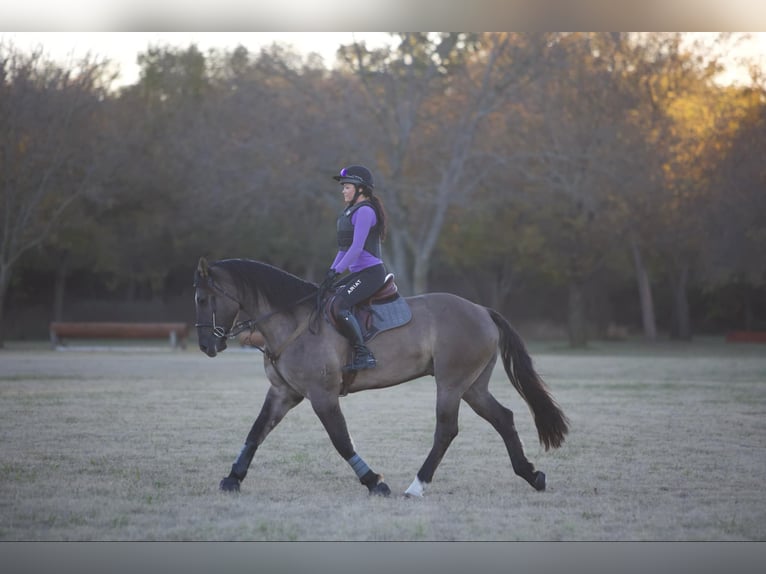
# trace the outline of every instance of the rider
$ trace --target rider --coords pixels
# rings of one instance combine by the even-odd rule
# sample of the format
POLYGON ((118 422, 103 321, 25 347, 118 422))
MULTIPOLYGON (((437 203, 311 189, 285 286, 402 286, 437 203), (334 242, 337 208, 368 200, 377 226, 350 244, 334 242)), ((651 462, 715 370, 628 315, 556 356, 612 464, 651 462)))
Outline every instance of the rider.
POLYGON ((373 176, 369 169, 361 165, 351 165, 343 169, 333 178, 341 184, 341 189, 346 206, 339 216, 337 222, 337 232, 338 252, 328 271, 321 288, 328 289, 339 275, 347 270, 351 272, 343 280, 337 298, 337 318, 342 334, 352 343, 353 355, 352 362, 344 367, 345 371, 368 369, 376 367, 376 359, 364 343, 360 326, 352 312, 352 307, 376 292, 385 282, 386 270, 381 257, 381 243, 386 233, 386 214, 381 200, 373 194, 374 186, 373 176))

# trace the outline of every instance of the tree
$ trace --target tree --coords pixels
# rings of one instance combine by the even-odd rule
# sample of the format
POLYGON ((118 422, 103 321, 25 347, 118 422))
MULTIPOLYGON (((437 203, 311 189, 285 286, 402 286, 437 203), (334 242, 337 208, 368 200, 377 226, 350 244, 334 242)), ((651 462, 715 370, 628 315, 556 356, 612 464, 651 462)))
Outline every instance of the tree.
POLYGON ((658 252, 669 278, 672 294, 671 337, 687 341, 693 336, 688 297, 689 287, 706 256, 704 245, 707 232, 707 206, 714 192, 710 173, 721 143, 726 139, 727 124, 721 121, 726 115, 722 89, 713 82, 720 69, 718 61, 699 48, 695 50, 684 46, 682 34, 651 37, 655 44, 650 46, 655 56, 645 77, 646 94, 651 110, 651 119, 645 132, 654 150, 656 173, 651 201, 654 208, 650 212, 654 220, 651 230, 651 239, 643 243, 658 252))
POLYGON ((85 195, 99 193, 104 166, 98 159, 102 144, 99 126, 106 90, 111 79, 107 74, 107 62, 97 62, 88 55, 69 70, 50 62, 39 48, 28 55, 7 44, 0 44, 0 161, 2 205, 2 219, 0 231, 0 346, 4 339, 3 311, 5 298, 15 266, 23 256, 42 244, 58 229, 67 210, 85 195))
POLYGON ((318 221, 332 221, 338 204, 331 177, 338 170, 343 154, 333 142, 342 141, 346 126, 340 100, 342 93, 335 78, 330 79, 311 57, 305 62, 292 53, 276 45, 253 56, 241 47, 230 54, 218 54, 214 60, 215 72, 212 77, 213 94, 198 125, 194 139, 207 147, 196 162, 204 166, 188 190, 188 201, 194 205, 185 222, 186 238, 205 231, 219 252, 236 252, 280 265, 304 276, 315 277, 322 271, 316 269, 319 262, 329 263, 333 246, 331 226, 321 226, 327 233, 317 232, 318 221))
POLYGON ((478 168, 484 161, 474 153, 477 141, 495 113, 518 92, 533 71, 533 61, 546 42, 542 35, 442 33, 438 34, 402 33, 394 50, 368 50, 360 44, 340 48, 342 58, 359 79, 367 97, 366 114, 375 120, 376 129, 366 135, 363 150, 376 159, 376 167, 385 183, 386 203, 392 217, 390 260, 404 291, 425 292, 432 258, 451 206, 467 202, 482 175, 478 168))
POLYGON ((737 311, 743 329, 757 328, 754 310, 757 289, 766 286, 766 266, 763 255, 766 251, 766 172, 763 159, 766 155, 766 91, 755 86, 743 89, 730 88, 726 93, 730 103, 729 113, 724 114, 725 124, 733 131, 728 138, 721 138, 722 149, 713 168, 713 196, 706 219, 707 229, 705 251, 708 255, 704 271, 707 282, 712 288, 731 284, 738 294, 737 311))
POLYGON ((506 131, 514 134, 506 145, 513 146, 520 160, 512 165, 523 177, 525 193, 516 193, 514 200, 527 204, 526 213, 541 230, 542 247, 549 255, 538 259, 553 267, 547 271, 550 277, 565 284, 568 293, 568 327, 570 346, 583 347, 588 341, 587 296, 588 285, 602 268, 615 249, 614 239, 623 224, 624 209, 621 189, 627 186, 634 188, 640 175, 633 162, 635 150, 635 128, 629 123, 630 112, 635 106, 635 95, 623 80, 626 65, 619 57, 621 37, 609 34, 563 34, 552 43, 545 60, 544 71, 524 95, 517 116, 508 116, 506 131))

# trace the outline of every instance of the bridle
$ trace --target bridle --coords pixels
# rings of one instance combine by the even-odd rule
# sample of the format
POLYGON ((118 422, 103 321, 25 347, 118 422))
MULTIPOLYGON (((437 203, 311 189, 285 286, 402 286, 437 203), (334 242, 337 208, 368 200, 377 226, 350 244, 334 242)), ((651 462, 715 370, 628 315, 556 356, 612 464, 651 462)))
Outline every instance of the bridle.
MULTIPOLYGON (((216 293, 224 296, 237 304, 240 311, 244 311, 244 307, 239 300, 224 289, 210 274, 203 276, 196 276, 194 284, 195 289, 203 288, 210 294, 211 318, 212 323, 195 323, 195 328, 211 328, 213 336, 220 340, 233 338, 246 331, 252 332, 267 320, 277 314, 284 311, 284 309, 276 309, 253 319, 249 319, 237 322, 229 328, 216 323, 216 293), (199 281, 202 277, 206 280, 203 286, 199 281)), ((294 302, 290 307, 293 307, 317 296, 312 293, 294 302)), ((256 346, 262 352, 267 353, 266 349, 256 346)), ((272 354, 275 360, 279 353, 272 354)))
POLYGON ((236 297, 232 295, 208 274, 204 285, 200 284, 199 279, 195 279, 194 285, 195 289, 202 288, 208 291, 210 297, 211 315, 211 323, 195 323, 195 328, 211 328, 213 335, 219 339, 229 339, 233 338, 247 330, 252 331, 257 327, 257 323, 265 320, 276 312, 269 313, 257 319, 250 319, 236 323, 230 329, 216 323, 216 294, 219 294, 231 300, 237 304, 240 311, 245 310, 242 304, 236 297))

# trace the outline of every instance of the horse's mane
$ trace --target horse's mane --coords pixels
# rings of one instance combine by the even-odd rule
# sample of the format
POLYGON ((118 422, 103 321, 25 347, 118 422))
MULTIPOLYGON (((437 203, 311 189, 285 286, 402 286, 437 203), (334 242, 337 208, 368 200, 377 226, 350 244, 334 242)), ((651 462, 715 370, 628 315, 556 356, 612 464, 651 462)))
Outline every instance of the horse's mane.
POLYGON ((247 259, 227 259, 214 262, 210 267, 224 269, 234 282, 237 290, 252 296, 257 303, 259 295, 263 296, 270 305, 277 309, 286 309, 293 305, 301 299, 317 291, 317 285, 302 279, 288 272, 266 263, 247 259))

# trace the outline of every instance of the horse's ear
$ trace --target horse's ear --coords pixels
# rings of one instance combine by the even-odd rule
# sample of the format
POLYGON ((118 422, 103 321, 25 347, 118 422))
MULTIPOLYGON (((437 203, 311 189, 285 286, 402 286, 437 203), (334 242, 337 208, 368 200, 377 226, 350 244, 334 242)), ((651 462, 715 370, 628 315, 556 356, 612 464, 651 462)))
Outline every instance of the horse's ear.
POLYGON ((200 257, 197 270, 200 276, 204 278, 208 277, 208 263, 205 257, 200 257))

